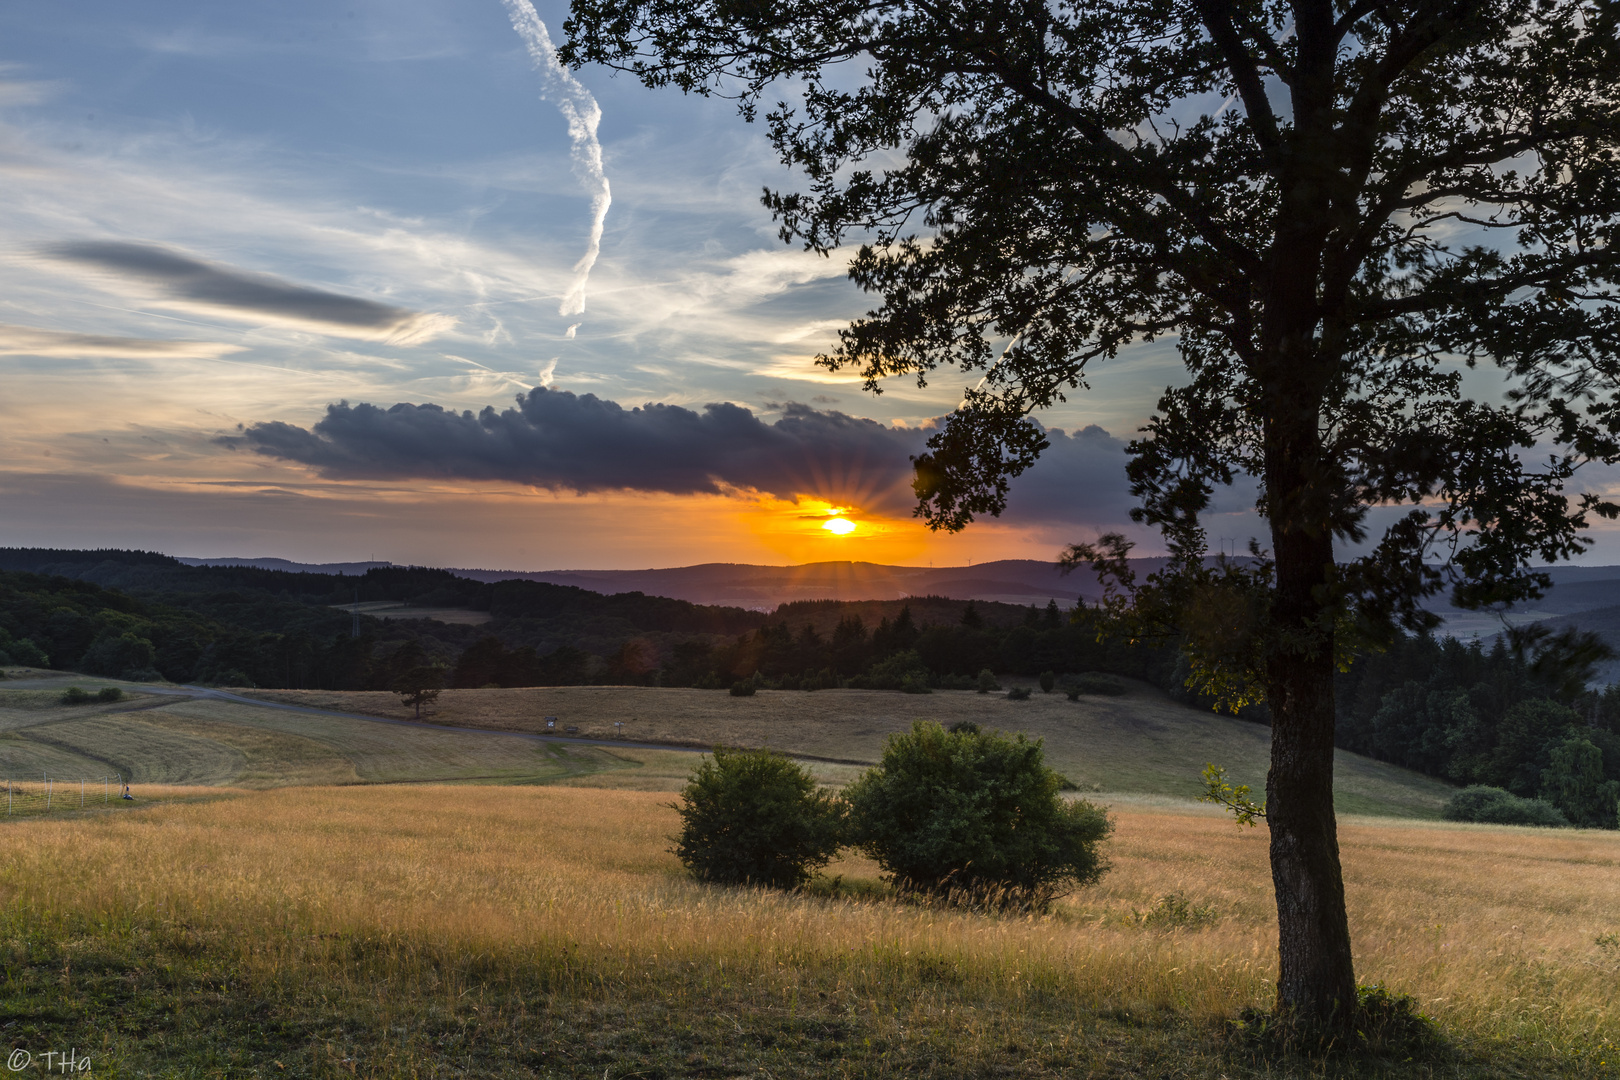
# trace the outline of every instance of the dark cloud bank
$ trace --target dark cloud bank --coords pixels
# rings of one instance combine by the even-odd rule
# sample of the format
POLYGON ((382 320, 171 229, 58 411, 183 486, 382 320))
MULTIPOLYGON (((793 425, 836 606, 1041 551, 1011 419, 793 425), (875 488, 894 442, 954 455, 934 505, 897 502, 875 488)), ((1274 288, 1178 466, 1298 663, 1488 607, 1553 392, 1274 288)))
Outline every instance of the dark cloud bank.
MULTIPOLYGON (((804 494, 856 501, 865 509, 905 513, 910 507, 911 456, 922 451, 928 433, 796 404, 783 405, 781 418, 769 424, 748 409, 728 403, 708 404, 700 412, 667 403, 630 408, 592 396, 539 387, 519 397, 516 408, 456 412, 430 404, 333 404, 311 430, 277 421, 255 424, 221 443, 309 466, 334 479, 451 479, 504 481, 580 493, 623 489, 676 494, 719 493, 729 488, 754 489, 788 499, 804 494)), ((1054 430, 1042 462, 1015 483, 1007 517, 1014 520, 1121 521, 1130 502, 1124 475, 1124 443, 1094 425, 1070 435, 1054 430)))
POLYGON ((110 241, 79 241, 52 245, 44 250, 48 256, 154 285, 173 299, 272 317, 386 335, 412 332, 425 316, 412 311, 374 301, 347 296, 288 282, 266 275, 248 273, 208 263, 157 245, 110 241))

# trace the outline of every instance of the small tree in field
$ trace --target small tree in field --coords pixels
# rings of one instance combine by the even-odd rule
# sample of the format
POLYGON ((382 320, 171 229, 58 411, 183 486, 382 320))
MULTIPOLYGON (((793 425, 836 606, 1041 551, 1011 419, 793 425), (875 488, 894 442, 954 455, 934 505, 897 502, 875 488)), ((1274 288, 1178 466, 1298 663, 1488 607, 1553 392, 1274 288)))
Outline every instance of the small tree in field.
POLYGON ((842 804, 818 787, 813 777, 799 764, 771 750, 717 750, 692 775, 676 807, 683 824, 673 852, 698 879, 723 884, 752 884, 791 888, 804 883, 834 855, 843 842, 844 810, 842 804))
POLYGON ((423 707, 432 704, 440 696, 445 676, 445 669, 438 665, 418 665, 407 668, 396 675, 391 690, 398 695, 405 706, 414 708, 415 718, 421 719, 423 707))
POLYGON ((1100 877, 1107 867, 1098 849, 1113 827, 1102 809, 1084 801, 1065 802, 1059 795, 1065 779, 1044 764, 1042 744, 962 724, 947 731, 936 723, 916 721, 910 732, 889 737, 881 762, 846 789, 852 839, 876 861, 901 890, 970 903, 1044 910, 1054 898, 1100 877))
POLYGON ((1612 829, 1617 828, 1617 804, 1620 800, 1620 782, 1605 779, 1602 750, 1587 739, 1574 734, 1552 750, 1550 767, 1542 772, 1542 798, 1556 806, 1575 826, 1612 829))
POLYGON ((806 177, 802 191, 766 193, 784 238, 823 252, 857 239, 850 277, 881 300, 820 363, 859 371, 874 391, 890 376, 925 381, 952 364, 969 373, 963 401, 915 461, 919 508, 932 526, 954 530, 1004 508, 1009 485, 1049 444, 1032 414, 1064 400, 1131 342, 1171 339, 1186 368, 1129 450, 1138 521, 1162 530, 1171 558, 1143 583, 1129 577, 1124 537, 1072 549, 1069 562, 1111 571, 1122 629, 1185 642, 1196 683, 1226 702, 1266 701, 1272 720, 1266 807, 1279 933, 1278 1009, 1338 1034, 1354 1030, 1357 993, 1333 807, 1334 673, 1358 649, 1434 623, 1421 601, 1444 590, 1464 609, 1536 598, 1550 580, 1530 566, 1579 554, 1588 519, 1620 508, 1575 480, 1583 463, 1620 461, 1620 5, 1610 0, 859 0, 572 0, 564 62, 597 61, 688 92, 736 96, 747 120, 760 115, 780 159, 806 177), (1211 567, 1202 520, 1218 487, 1252 483, 1264 535, 1249 562, 1211 567))

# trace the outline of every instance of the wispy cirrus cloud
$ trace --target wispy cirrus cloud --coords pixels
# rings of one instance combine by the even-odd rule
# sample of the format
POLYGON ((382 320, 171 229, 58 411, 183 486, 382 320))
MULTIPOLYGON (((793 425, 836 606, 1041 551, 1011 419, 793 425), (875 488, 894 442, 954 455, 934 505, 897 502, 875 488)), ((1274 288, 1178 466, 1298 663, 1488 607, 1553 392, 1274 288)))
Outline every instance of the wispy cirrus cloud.
POLYGON ((0 355, 66 358, 133 358, 212 359, 242 351, 243 346, 209 341, 161 339, 70 332, 11 324, 0 324, 0 355))
MULTIPOLYGON (((571 158, 575 175, 591 196, 591 225, 585 252, 573 267, 573 279, 558 311, 565 316, 581 314, 585 311, 585 288, 591 270, 599 256, 606 215, 611 204, 611 190, 603 165, 603 154, 597 133, 603 113, 594 96, 560 63, 546 27, 530 0, 503 0, 514 28, 523 40, 535 66, 542 76, 546 97, 552 101, 567 121, 571 144, 571 158)), ((575 326, 569 327, 567 337, 573 337, 575 326)))
POLYGON ((418 312, 375 301, 294 283, 266 274, 248 272, 212 263, 157 244, 89 240, 46 244, 41 253, 50 258, 83 266, 156 290, 167 301, 183 306, 196 306, 242 318, 265 319, 346 335, 410 344, 428 340, 453 326, 454 320, 444 315, 418 312))

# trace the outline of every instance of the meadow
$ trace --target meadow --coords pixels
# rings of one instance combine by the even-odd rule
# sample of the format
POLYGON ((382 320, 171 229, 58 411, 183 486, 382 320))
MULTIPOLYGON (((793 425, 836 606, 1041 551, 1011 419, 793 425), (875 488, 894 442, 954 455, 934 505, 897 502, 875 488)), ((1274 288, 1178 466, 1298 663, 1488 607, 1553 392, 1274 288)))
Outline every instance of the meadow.
POLYGON ((1599 1077, 1619 1074, 1620 836, 1349 818, 1341 830, 1360 976, 1416 997, 1442 1033, 1439 1044, 1391 1057, 1307 1058, 1248 1042, 1234 1025, 1242 1008, 1270 1003, 1274 941, 1265 835, 1195 809, 1116 800, 1112 872, 1044 917, 992 917, 905 905, 887 897, 871 863, 849 858, 806 893, 782 894, 695 884, 666 851, 675 820, 663 794, 560 787, 479 786, 439 791, 410 785, 219 792, 199 803, 178 789, 140 811, 13 822, 0 831, 8 854, 0 871, 1 1043, 39 1055, 76 1048, 98 1076, 637 1077, 1342 1076, 1599 1077))
POLYGON ((116 774, 143 788, 154 784, 262 788, 290 785, 424 782, 545 783, 641 765, 599 749, 490 734, 476 735, 277 710, 228 702, 149 693, 153 688, 109 680, 60 677, 44 680, 50 688, 0 688, 0 780, 39 781, 43 773, 73 782, 116 774), (68 685, 117 685, 132 692, 121 702, 63 705, 60 692, 68 685))
MULTIPOLYGON (((1181 704, 1146 684, 1132 683, 1122 697, 1085 696, 1072 703, 1061 693, 1035 693, 1027 702, 968 691, 937 691, 926 696, 867 690, 761 691, 751 697, 732 697, 723 691, 612 686, 557 687, 444 691, 427 719, 443 724, 503 731, 540 732, 547 716, 558 716, 560 726, 575 725, 583 737, 692 745, 766 746, 831 764, 876 762, 887 735, 908 729, 915 718, 934 719, 947 726, 962 719, 1043 740, 1048 762, 1084 791, 1147 793, 1186 798, 1198 795, 1200 773, 1207 761, 1225 766, 1235 782, 1263 787, 1269 752, 1269 731, 1264 726, 1181 704)), ((1394 817, 1435 818, 1454 789, 1439 780, 1342 751, 1335 757, 1336 806, 1341 813, 1374 813, 1394 817)), ((245 691, 262 699, 397 718, 409 716, 394 695, 380 692, 245 691)), ((669 791, 679 786, 679 777, 667 777, 669 791)), ((828 777, 850 771, 825 768, 828 777)))

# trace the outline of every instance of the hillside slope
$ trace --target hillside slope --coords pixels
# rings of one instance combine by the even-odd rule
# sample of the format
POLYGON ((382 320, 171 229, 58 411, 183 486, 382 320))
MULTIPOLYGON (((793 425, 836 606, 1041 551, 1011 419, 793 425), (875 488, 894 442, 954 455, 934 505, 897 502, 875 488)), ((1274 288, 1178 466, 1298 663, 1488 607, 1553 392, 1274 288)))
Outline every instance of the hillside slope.
MULTIPOLYGON (((1226 767, 1235 781, 1263 790, 1269 752, 1269 731, 1264 726, 1184 706, 1140 683, 1120 698, 1083 697, 1077 702, 1037 692, 1026 702, 966 691, 937 691, 927 696, 864 690, 825 690, 812 693, 762 690, 752 697, 732 697, 724 692, 645 687, 571 687, 445 691, 431 719, 442 724, 521 732, 543 732, 545 717, 556 716, 561 727, 577 726, 581 736, 696 745, 768 746, 793 754, 847 763, 876 762, 888 734, 907 729, 914 719, 931 719, 947 725, 963 720, 1044 740, 1048 761, 1084 790, 1189 797, 1199 793, 1199 772, 1209 761, 1226 767)), ((1441 781, 1343 751, 1336 758, 1336 805, 1343 812, 1434 818, 1453 789, 1441 781)), ((252 691, 254 697, 391 717, 406 716, 393 694, 360 692, 252 691)))

